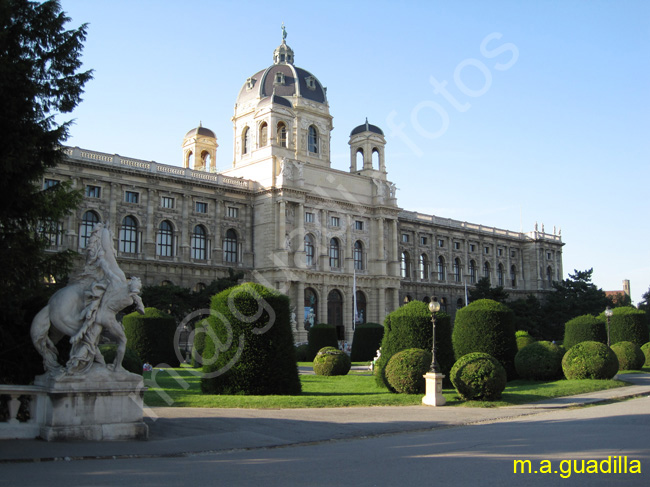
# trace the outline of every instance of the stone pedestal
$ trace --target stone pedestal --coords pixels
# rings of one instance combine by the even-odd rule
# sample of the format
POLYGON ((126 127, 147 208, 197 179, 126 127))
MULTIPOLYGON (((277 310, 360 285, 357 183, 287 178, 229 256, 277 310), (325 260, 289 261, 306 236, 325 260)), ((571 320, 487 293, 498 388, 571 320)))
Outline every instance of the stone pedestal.
POLYGON ((148 439, 148 428, 143 419, 143 396, 145 389, 141 376, 127 372, 112 372, 103 365, 95 363, 88 373, 78 376, 64 376, 56 378, 49 374, 36 377, 35 385, 44 388, 44 415, 40 430, 40 437, 48 441, 63 440, 113 440, 148 439))
POLYGON ((426 394, 422 400, 422 404, 430 406, 442 406, 446 404, 446 401, 442 393, 442 382, 445 375, 441 373, 434 373, 430 372, 424 375, 426 387, 426 394))

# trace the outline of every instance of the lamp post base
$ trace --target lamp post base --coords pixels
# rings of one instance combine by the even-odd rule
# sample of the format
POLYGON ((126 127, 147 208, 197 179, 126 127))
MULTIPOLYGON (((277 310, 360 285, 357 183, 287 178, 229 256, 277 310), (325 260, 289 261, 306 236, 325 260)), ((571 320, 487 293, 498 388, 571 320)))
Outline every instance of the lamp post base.
POLYGON ((445 375, 441 373, 434 373, 430 372, 424 375, 426 386, 426 394, 422 400, 422 404, 430 406, 442 406, 446 404, 446 401, 442 393, 442 382, 445 375))

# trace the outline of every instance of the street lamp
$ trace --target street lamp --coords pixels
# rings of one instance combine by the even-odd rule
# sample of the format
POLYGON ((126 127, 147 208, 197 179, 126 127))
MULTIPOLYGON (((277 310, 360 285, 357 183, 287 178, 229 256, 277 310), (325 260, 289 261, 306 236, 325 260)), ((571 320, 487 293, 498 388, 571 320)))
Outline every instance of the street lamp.
POLYGON ((441 308, 440 304, 435 297, 429 303, 429 309, 431 313, 432 329, 432 360, 430 370, 430 372, 435 373, 440 373, 440 369, 435 356, 436 349, 435 338, 435 326, 436 314, 441 308))
POLYGON ((613 310, 608 306, 607 305, 605 312, 607 327, 607 345, 609 348, 610 344, 610 319, 613 314, 613 310))

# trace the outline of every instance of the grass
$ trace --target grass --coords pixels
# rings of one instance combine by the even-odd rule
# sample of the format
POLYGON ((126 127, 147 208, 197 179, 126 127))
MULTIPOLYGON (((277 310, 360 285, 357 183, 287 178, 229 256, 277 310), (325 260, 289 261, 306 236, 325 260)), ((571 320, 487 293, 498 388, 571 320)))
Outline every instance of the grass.
MULTIPOLYGON (((202 395, 200 389, 200 371, 187 367, 171 369, 157 369, 152 372, 145 373, 145 382, 149 389, 145 394, 144 401, 147 407, 164 406, 185 407, 276 409, 291 408, 353 407, 358 406, 401 406, 421 404, 422 395, 394 394, 376 385, 374 378, 368 372, 362 371, 344 376, 327 377, 314 375, 301 375, 302 395, 293 396, 202 395)), ((563 380, 551 382, 543 382, 518 380, 510 382, 499 401, 462 401, 454 389, 444 389, 443 393, 449 406, 494 407, 522 404, 553 398, 624 386, 624 382, 612 380, 563 380)))

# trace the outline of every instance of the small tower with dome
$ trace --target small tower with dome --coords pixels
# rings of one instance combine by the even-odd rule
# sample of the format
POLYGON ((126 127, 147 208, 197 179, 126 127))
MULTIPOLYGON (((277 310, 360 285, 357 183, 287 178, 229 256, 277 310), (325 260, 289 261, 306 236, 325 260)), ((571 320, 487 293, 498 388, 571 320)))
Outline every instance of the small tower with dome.
POLYGON ((355 174, 362 175, 385 180, 387 173, 385 163, 385 149, 386 141, 382 130, 375 125, 369 124, 367 117, 365 123, 356 127, 351 131, 349 143, 350 146, 351 160, 350 172, 355 174))
POLYGON ((211 130, 202 126, 201 122, 199 126, 191 130, 185 135, 182 146, 183 150, 183 167, 199 171, 205 171, 216 172, 216 155, 218 146, 216 134, 211 130))

